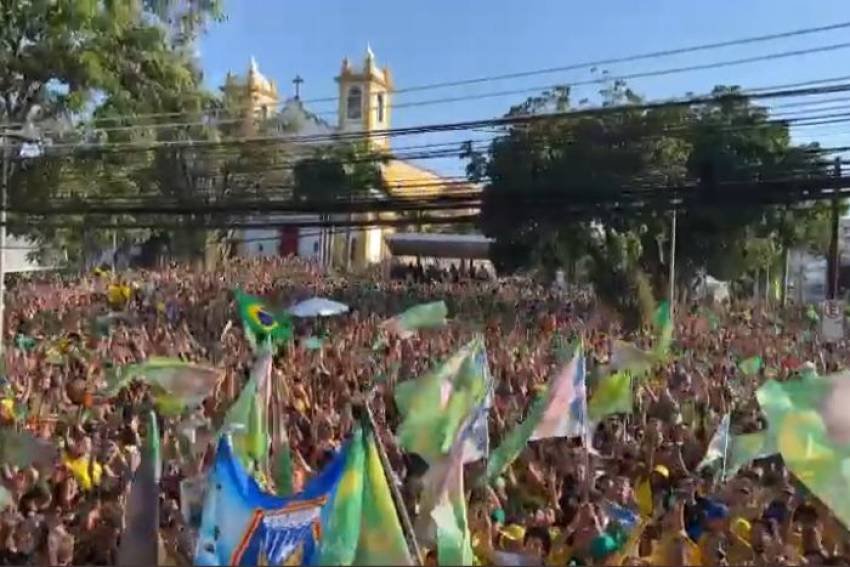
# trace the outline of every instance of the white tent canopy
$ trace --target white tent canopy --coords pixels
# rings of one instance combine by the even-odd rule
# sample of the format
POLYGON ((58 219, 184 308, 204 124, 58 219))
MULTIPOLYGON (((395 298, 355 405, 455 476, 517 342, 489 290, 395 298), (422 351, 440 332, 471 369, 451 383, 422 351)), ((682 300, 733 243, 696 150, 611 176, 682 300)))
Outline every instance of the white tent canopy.
POLYGON ((319 297, 315 297, 296 304, 289 308, 288 312, 294 316, 302 318, 319 317, 327 317, 341 314, 349 311, 349 306, 345 304, 328 299, 319 297))

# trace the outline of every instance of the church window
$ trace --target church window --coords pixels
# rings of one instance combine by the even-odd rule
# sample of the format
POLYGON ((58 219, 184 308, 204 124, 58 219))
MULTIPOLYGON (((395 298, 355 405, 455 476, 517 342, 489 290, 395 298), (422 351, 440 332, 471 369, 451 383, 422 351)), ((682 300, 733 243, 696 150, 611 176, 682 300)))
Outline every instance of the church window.
POLYGON ((384 122, 385 104, 385 99, 383 93, 377 93, 377 122, 384 122))
POLYGON ((347 118, 353 120, 361 119, 362 113, 362 91, 360 87, 355 86, 350 88, 348 92, 346 105, 347 107, 347 118))

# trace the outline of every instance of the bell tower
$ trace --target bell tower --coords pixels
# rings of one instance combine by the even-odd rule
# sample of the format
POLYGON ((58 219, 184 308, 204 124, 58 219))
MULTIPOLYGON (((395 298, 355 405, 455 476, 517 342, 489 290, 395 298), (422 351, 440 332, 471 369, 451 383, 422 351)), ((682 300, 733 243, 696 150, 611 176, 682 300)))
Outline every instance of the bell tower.
MULTIPOLYGON (((352 65, 348 58, 343 60, 340 74, 336 79, 339 85, 339 130, 344 133, 355 132, 380 132, 390 128, 391 99, 393 88, 391 73, 388 67, 379 68, 372 49, 368 45, 362 66, 352 65)), ((389 138, 385 135, 377 134, 366 137, 371 148, 385 150, 389 148, 389 138)))

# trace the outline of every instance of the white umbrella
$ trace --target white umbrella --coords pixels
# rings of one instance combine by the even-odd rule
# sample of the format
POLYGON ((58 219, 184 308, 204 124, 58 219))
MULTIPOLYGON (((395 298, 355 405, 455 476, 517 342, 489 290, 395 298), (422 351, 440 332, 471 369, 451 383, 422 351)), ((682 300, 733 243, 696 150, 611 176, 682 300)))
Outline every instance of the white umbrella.
POLYGON ((296 304, 289 308, 288 312, 294 316, 303 318, 316 317, 324 317, 338 315, 349 311, 349 306, 339 302, 319 297, 315 297, 296 304))

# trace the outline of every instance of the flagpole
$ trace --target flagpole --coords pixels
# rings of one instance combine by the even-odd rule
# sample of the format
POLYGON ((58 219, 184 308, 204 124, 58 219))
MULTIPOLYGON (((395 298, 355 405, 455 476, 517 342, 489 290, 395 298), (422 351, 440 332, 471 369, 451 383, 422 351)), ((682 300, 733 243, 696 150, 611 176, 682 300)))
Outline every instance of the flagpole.
POLYGON ((368 399, 363 400, 364 413, 369 425, 374 433, 375 444, 385 472, 392 496, 396 506, 409 546, 412 550, 415 557, 415 565, 422 565, 422 553, 402 496, 394 479, 394 475, 382 441, 379 435, 377 434, 378 430, 368 399))
POLYGON ((675 267, 676 245, 677 219, 677 212, 674 207, 672 214, 669 260, 669 299, 670 317, 673 318, 675 299, 675 267))
MULTIPOLYGON (((586 503, 590 501, 591 489, 593 480, 590 468, 590 451, 592 444, 592 432, 589 427, 589 420, 587 412, 587 391, 586 364, 584 356, 584 352, 580 352, 581 358, 582 372, 584 380, 584 396, 585 396, 583 421, 582 426, 583 437, 585 477, 584 492, 583 498, 586 503)), ((584 337, 582 333, 578 349, 584 350, 584 337)))
POLYGON ((728 421, 726 425, 726 433, 724 441, 724 448, 722 465, 721 476, 721 483, 725 482, 726 476, 728 453, 729 442, 731 434, 731 414, 726 414, 729 416, 728 421))

